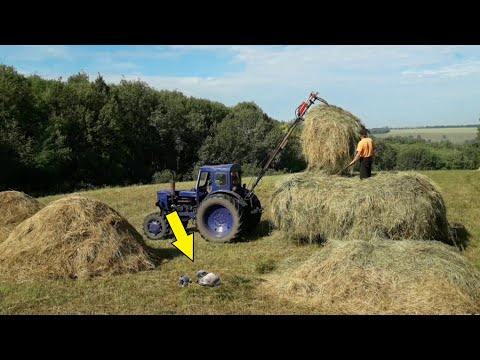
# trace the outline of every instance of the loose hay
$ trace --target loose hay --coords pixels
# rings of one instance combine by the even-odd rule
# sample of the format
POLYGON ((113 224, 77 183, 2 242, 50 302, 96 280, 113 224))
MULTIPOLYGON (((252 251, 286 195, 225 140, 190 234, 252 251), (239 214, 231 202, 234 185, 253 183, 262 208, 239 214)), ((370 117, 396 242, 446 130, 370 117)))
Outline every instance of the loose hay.
POLYGON ((377 238, 398 240, 402 239, 437 240, 450 243, 449 230, 444 201, 439 188, 426 176, 414 173, 381 173, 367 179, 349 178, 338 176, 331 176, 321 172, 307 172, 288 176, 277 184, 271 200, 271 212, 274 225, 280 230, 286 232, 286 236, 297 241, 318 242, 330 239, 370 239, 377 238))
POLYGON ((134 272, 153 268, 154 264, 144 245, 142 236, 118 212, 101 202, 79 196, 70 196, 53 202, 15 228, 6 241, 0 244, 0 274, 21 280, 36 278, 87 278, 98 276, 115 275, 128 272, 134 272))
POLYGON ((14 226, 0 226, 0 243, 7 239, 9 235, 14 228, 14 226))
POLYGON ((22 192, 14 191, 4 191, 0 193, 0 242, 4 241, 8 236, 14 227, 37 212, 44 207, 44 205, 32 197, 22 192))
POLYGON ((463 314, 480 312, 480 272, 462 255, 449 246, 436 242, 428 242, 407 240, 402 242, 387 242, 379 240, 371 242, 357 240, 348 242, 331 241, 322 249, 317 251, 306 261, 298 265, 288 265, 279 273, 268 275, 264 284, 260 285, 260 290, 269 296, 313 307, 324 313, 347 314, 463 314))
POLYGON ((331 105, 327 106, 322 105, 313 108, 306 114, 304 126, 301 136, 303 152, 308 164, 308 169, 323 170, 331 174, 336 174, 343 170, 353 158, 355 154, 357 145, 360 139, 359 130, 365 127, 361 120, 349 112, 339 107, 331 105))

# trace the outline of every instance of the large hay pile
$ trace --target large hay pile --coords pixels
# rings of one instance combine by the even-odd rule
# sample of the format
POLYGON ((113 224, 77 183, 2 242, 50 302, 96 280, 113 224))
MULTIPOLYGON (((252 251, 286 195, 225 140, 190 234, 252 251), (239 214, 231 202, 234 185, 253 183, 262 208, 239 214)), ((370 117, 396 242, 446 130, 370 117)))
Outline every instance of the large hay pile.
POLYGON ((14 227, 37 212, 44 207, 44 205, 32 197, 22 192, 14 191, 4 191, 0 193, 0 242, 4 241, 14 227))
POLYGON ((104 275, 112 275, 149 269, 155 267, 144 246, 142 237, 121 215, 104 203, 79 196, 70 196, 53 202, 15 228, 6 241, 0 244, 0 274, 21 280, 36 278, 85 278, 104 275))
POLYGON ((462 255, 449 246, 436 242, 408 241, 398 242, 387 242, 379 240, 374 242, 358 241, 344 242, 332 241, 312 255, 310 259, 299 265, 287 267, 279 273, 269 275, 260 289, 272 297, 314 307, 324 313, 349 314, 460 314, 480 312, 480 272, 462 255))
POLYGON ((308 164, 308 169, 323 170, 331 174, 336 174, 343 170, 353 158, 355 154, 357 145, 360 139, 359 131, 364 126, 360 119, 349 112, 339 107, 331 105, 321 105, 313 108, 307 113, 303 130, 301 135, 303 152, 308 164))
POLYGON ((379 238, 399 240, 406 239, 439 240, 450 244, 448 222, 446 216, 446 208, 439 188, 426 176, 414 173, 381 173, 368 179, 351 178, 327 175, 321 172, 306 172, 288 176, 277 184, 271 200, 271 212, 273 222, 279 230, 287 232, 289 237, 298 241, 314 242, 331 239, 364 239, 379 238))

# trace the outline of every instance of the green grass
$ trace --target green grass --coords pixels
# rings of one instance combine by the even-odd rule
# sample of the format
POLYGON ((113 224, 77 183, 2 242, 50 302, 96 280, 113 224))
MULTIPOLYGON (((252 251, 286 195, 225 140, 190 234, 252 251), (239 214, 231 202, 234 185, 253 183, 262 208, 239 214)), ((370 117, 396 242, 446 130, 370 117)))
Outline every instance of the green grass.
MULTIPOLYGON (((295 261, 307 258, 316 246, 298 246, 270 235, 268 206, 274 183, 280 179, 282 175, 266 177, 262 182, 257 193, 266 210, 256 235, 235 244, 214 244, 206 242, 195 232, 195 263, 180 254, 168 241, 147 241, 148 245, 159 249, 166 259, 156 270, 101 279, 82 281, 52 281, 16 283, 0 280, 0 314, 311 314, 313 310, 264 297, 255 291, 256 286, 263 281, 263 276, 275 270, 285 260, 295 261), (206 288, 194 285, 184 289, 176 284, 181 274, 192 276, 200 269, 216 272, 221 276, 224 285, 213 288, 206 288)), ((423 173, 430 177, 442 188, 447 205, 450 221, 463 223, 472 236, 465 255, 480 269, 480 171, 432 171, 423 173)), ((169 187, 166 185, 147 185, 121 188, 108 188, 85 192, 87 196, 105 202, 120 212, 141 232, 143 217, 154 210, 156 189, 169 187)), ((177 183, 177 188, 190 189, 195 183, 177 183)), ((62 196, 53 196, 40 199, 43 203, 48 203, 62 196)), ((191 224, 187 232, 193 232, 191 224)))
POLYGON ((458 144, 462 144, 466 141, 475 139, 477 135, 477 128, 472 127, 468 128, 453 128, 436 128, 414 129, 404 129, 392 130, 386 134, 375 134, 375 137, 393 137, 397 136, 406 137, 412 136, 417 139, 417 135, 424 139, 438 142, 444 140, 448 140, 453 143, 458 144))

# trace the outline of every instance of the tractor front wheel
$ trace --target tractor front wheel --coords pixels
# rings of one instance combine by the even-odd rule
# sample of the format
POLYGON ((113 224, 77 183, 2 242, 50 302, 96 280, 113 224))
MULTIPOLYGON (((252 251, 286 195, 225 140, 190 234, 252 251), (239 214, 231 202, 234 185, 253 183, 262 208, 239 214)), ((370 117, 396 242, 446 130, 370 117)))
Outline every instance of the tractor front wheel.
POLYGON ((154 240, 161 240, 166 238, 170 233, 170 229, 168 223, 166 219, 162 214, 157 212, 149 214, 144 220, 143 229, 145 234, 149 239, 154 240))
POLYGON ((197 221, 197 228, 203 238, 208 241, 219 243, 228 243, 235 239, 241 230, 242 226, 243 218, 242 214, 243 210, 237 202, 231 196, 223 194, 218 194, 205 199, 198 208, 196 217, 197 221))

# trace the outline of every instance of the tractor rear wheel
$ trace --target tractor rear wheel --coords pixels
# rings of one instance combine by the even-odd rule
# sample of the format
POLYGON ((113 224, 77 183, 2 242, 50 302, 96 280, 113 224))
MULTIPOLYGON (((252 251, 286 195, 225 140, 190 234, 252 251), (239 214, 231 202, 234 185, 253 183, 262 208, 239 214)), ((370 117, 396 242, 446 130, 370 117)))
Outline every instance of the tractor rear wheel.
POLYGON ((170 233, 170 228, 166 219, 164 215, 160 214, 159 212, 155 212, 148 215, 144 220, 143 229, 145 234, 149 239, 154 240, 161 240, 166 238, 170 233))
POLYGON ((221 194, 217 194, 205 199, 199 206, 196 216, 197 228, 203 238, 208 241, 218 243, 228 243, 235 239, 241 230, 243 221, 243 208, 236 202, 232 196, 221 194))

